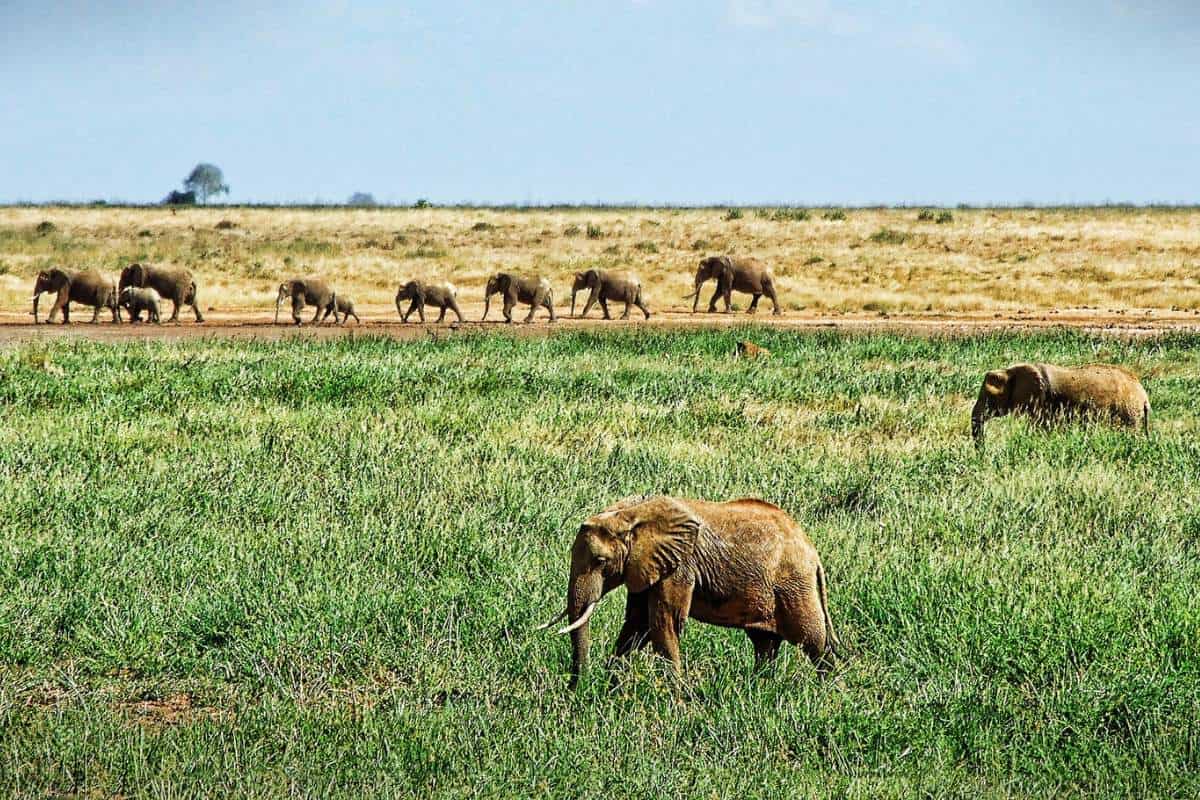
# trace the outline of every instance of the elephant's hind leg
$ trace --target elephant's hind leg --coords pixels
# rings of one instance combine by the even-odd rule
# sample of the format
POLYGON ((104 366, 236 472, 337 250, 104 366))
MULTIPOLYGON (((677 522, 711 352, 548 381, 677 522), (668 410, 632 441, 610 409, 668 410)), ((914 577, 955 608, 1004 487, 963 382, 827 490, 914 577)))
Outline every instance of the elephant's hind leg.
POLYGON ((824 611, 816 585, 807 581, 798 581, 777 590, 777 625, 779 633, 786 640, 799 646, 809 658, 820 675, 826 675, 832 670, 832 663, 827 657, 827 636, 824 611))
POLYGON ((762 296, 762 293, 754 293, 752 296, 752 301, 747 311, 748 314, 752 314, 756 313, 758 303, 762 296))
POLYGON ((181 302, 177 299, 173 299, 173 311, 171 317, 169 318, 169 322, 177 323, 180 321, 178 320, 181 302))

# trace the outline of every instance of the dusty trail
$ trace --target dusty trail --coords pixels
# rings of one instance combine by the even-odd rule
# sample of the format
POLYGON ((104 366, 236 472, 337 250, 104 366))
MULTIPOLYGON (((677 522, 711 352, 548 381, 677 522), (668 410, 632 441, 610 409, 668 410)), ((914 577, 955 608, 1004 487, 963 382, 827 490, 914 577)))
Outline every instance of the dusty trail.
POLYGON ((1101 311, 1093 309, 1066 309, 1024 313, 885 315, 873 314, 812 314, 792 311, 775 317, 769 313, 693 314, 679 309, 657 313, 647 322, 637 313, 627 320, 602 321, 595 310, 587 320, 562 317, 551 324, 541 310, 530 325, 521 323, 525 312, 517 308, 512 326, 499 321, 498 311, 493 309, 488 322, 479 322, 483 305, 463 307, 466 323, 435 323, 436 313, 427 315, 427 323, 401 323, 393 307, 367 307, 360 311, 363 323, 309 325, 310 315, 304 313, 305 325, 298 327, 282 322, 273 325, 273 312, 255 310, 207 311, 204 324, 196 324, 187 313, 181 313, 181 324, 119 324, 103 321, 90 325, 91 309, 74 309, 71 325, 33 324, 29 313, 0 313, 0 343, 66 338, 83 338, 101 341, 172 340, 207 337, 275 340, 289 338, 331 338, 360 335, 386 336, 398 339, 422 338, 431 334, 448 335, 470 331, 504 331, 519 335, 541 335, 564 330, 613 330, 627 328, 666 330, 721 328, 750 324, 793 330, 892 331, 926 334, 958 335, 1010 330, 1031 330, 1062 327, 1121 335, 1150 335, 1167 331, 1200 332, 1200 314, 1157 310, 1101 311))

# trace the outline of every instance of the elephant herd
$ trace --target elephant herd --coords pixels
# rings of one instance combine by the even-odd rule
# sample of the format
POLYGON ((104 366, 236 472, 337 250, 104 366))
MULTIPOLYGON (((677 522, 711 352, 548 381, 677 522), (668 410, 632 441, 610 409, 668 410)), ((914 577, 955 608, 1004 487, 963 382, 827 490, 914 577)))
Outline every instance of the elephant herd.
MULTIPOLYGON (((71 302, 93 307, 92 323, 97 322, 101 309, 111 310, 113 322, 121 322, 121 308, 129 312, 131 321, 139 321, 144 310, 149 321, 160 322, 160 303, 168 298, 174 304, 169 322, 178 322, 179 308, 190 305, 198 323, 205 321, 197 303, 197 283, 187 269, 163 269, 135 263, 123 269, 116 283, 97 271, 49 270, 38 273, 32 298, 34 321, 38 322, 39 295, 49 291, 57 296, 47 319, 53 323, 61 310, 63 324, 69 322, 71 302)), ((763 295, 772 301, 774 314, 781 314, 772 270, 756 259, 715 256, 702 259, 694 277, 694 291, 685 297, 693 300, 692 312, 696 312, 704 284, 714 280, 715 288, 707 310, 716 313, 718 301, 723 301, 725 314, 731 312, 733 291, 752 295, 748 313, 754 313, 763 295)), ((624 304, 620 319, 628 319, 634 306, 649 320, 651 312, 645 300, 641 280, 635 273, 591 268, 574 274, 571 292, 571 317, 575 315, 577 296, 582 290, 588 293, 579 317, 584 318, 597 303, 605 320, 612 319, 609 304, 624 304)), ((309 306, 316 308, 311 323, 325 322, 331 314, 338 325, 351 317, 361 323, 351 298, 335 291, 327 279, 317 276, 291 278, 278 286, 274 321, 278 323, 280 303, 290 299, 293 323, 304 324, 299 312, 309 306)), ((531 322, 539 309, 545 309, 551 322, 556 320, 553 289, 547 277, 500 272, 489 277, 485 287, 483 320, 487 320, 493 295, 501 295, 503 320, 511 324, 514 306, 528 304, 529 310, 523 321, 531 322)), ((460 323, 465 320, 458 304, 458 290, 452 283, 412 280, 401 285, 394 299, 403 323, 415 312, 424 324, 426 304, 439 309, 438 324, 452 310, 460 323)))
MULTIPOLYGON (((620 658, 647 646, 681 672, 679 637, 688 618, 745 631, 753 646, 756 667, 773 661, 784 641, 799 646, 822 676, 830 672, 839 656, 840 643, 831 621, 826 574, 815 548, 799 525, 780 508, 752 497, 719 503, 662 496, 624 499, 582 522, 571 549, 565 608, 558 616, 538 628, 544 629, 565 618, 569 622, 557 632, 572 635, 570 685, 574 688, 587 664, 590 645, 589 621, 601 598, 621 585, 627 589, 624 620, 617 637, 614 656, 620 658)), ((1118 366, 1100 365, 1071 368, 1039 363, 1024 363, 986 373, 970 420, 976 447, 983 447, 983 425, 989 419, 1013 413, 1026 414, 1043 425, 1053 420, 1086 417, 1106 419, 1149 432, 1150 403, 1138 377, 1118 366)))

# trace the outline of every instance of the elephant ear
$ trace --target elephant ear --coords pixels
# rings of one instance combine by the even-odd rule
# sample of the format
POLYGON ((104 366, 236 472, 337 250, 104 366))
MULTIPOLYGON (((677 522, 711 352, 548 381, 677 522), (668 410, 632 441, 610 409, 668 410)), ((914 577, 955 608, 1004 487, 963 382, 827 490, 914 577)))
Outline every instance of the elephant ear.
POLYGON ((1049 387, 1042 370, 1037 365, 1029 364, 1020 364, 1012 367, 1008 370, 1008 377, 1007 400, 1010 408, 1040 404, 1046 397, 1049 387))
POLYGON ((734 270, 732 259, 728 256, 722 256, 719 260, 729 278, 732 278, 734 270))
POLYGON ((701 527, 701 521, 680 503, 665 497, 651 499, 627 511, 631 519, 629 553, 626 569, 626 581, 629 592, 635 593, 643 591, 673 573, 685 558, 690 555, 701 527))
POLYGON ((994 370, 986 374, 983 386, 983 391, 992 396, 998 398, 1002 398, 1007 393, 1009 381, 1009 375, 1008 370, 994 370))

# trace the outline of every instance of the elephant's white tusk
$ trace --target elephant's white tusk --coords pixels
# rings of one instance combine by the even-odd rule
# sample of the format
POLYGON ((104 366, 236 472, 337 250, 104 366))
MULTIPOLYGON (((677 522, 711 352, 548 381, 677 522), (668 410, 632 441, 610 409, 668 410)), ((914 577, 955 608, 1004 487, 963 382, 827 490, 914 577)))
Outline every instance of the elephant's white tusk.
POLYGON ((596 603, 592 602, 587 607, 582 615, 573 623, 558 630, 557 633, 562 634, 568 633, 580 627, 587 622, 590 616, 596 607, 596 603))
POLYGON ((568 612, 565 609, 546 622, 536 627, 535 630, 543 630, 547 629, 560 620, 566 617, 568 612))

